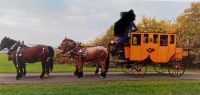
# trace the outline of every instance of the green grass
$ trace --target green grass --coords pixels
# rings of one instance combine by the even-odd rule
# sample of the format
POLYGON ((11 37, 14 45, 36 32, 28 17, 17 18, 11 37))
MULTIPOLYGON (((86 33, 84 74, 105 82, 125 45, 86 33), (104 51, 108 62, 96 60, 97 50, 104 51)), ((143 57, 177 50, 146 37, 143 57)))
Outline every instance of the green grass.
MULTIPOLYGON (((0 73, 12 73, 16 72, 16 70, 12 62, 13 61, 8 61, 8 55, 6 54, 0 54, 0 73)), ((73 64, 54 64, 53 72, 74 72, 75 69, 75 65, 73 64)), ((29 64, 25 65, 27 66, 27 72, 41 72, 42 69, 41 64, 42 63, 38 62, 33 64, 29 64)), ((96 68, 97 67, 92 67, 84 66, 84 72, 94 72, 96 68)), ((121 69, 117 68, 111 68, 110 71, 121 71, 121 69)))
POLYGON ((176 80, 173 80, 169 81, 129 81, 99 82, 93 82, 75 83, 45 84, 28 84, 4 85, 0 85, 0 95, 50 95, 199 95, 200 93, 200 81, 194 80, 180 80, 182 81, 176 80))

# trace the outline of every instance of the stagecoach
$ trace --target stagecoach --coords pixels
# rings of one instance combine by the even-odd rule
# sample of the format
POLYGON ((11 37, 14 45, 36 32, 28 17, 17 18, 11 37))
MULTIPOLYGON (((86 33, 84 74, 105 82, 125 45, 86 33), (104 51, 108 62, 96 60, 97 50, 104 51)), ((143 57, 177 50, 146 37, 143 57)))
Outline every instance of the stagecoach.
MULTIPOLYGON (((160 73, 164 72, 166 67, 168 68, 168 71, 170 75, 175 76, 180 76, 184 73, 185 69, 185 64, 181 62, 183 58, 188 55, 188 51, 183 49, 184 48, 177 48, 176 45, 176 34, 168 33, 162 33, 144 32, 133 32, 130 34, 129 43, 124 44, 123 49, 123 54, 120 58, 124 60, 121 64, 122 64, 122 69, 125 71, 129 71, 131 70, 137 75, 144 76, 146 73, 147 69, 147 65, 151 65, 153 64, 155 70, 160 73), (125 69, 130 69, 128 70, 124 70, 125 69)), ((111 46, 109 47, 112 47, 112 43, 111 46)))
MULTIPOLYGON (((117 55, 118 57, 118 63, 121 64, 122 70, 127 73, 128 72, 132 72, 137 77, 144 77, 147 71, 147 67, 152 64, 154 68, 158 73, 164 73, 167 69, 171 76, 178 77, 182 75, 185 71, 185 65, 182 60, 188 55, 188 50, 187 50, 183 48, 178 48, 176 47, 177 45, 176 38, 177 34, 172 33, 152 32, 143 32, 133 31, 128 33, 128 41, 124 43, 109 43, 109 49, 112 55, 117 55)), ((115 36, 127 35, 126 34, 126 32, 128 23, 132 22, 135 19, 130 19, 131 11, 130 11, 118 21, 115 24, 114 28, 115 36)))

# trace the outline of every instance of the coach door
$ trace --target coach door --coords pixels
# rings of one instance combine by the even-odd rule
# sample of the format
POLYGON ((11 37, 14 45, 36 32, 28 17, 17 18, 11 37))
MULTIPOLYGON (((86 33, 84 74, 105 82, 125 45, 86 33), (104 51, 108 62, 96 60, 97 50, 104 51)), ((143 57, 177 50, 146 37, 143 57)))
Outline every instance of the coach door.
POLYGON ((169 45, 168 56, 168 60, 173 56, 174 56, 176 49, 176 35, 175 34, 171 34, 170 36, 169 34, 169 45))
POLYGON ((141 48, 141 60, 145 60, 150 54, 150 52, 146 51, 150 48, 152 48, 152 44, 150 40, 151 37, 149 36, 151 36, 149 32, 148 34, 147 33, 140 35, 142 36, 141 40, 142 38, 141 42, 142 40, 141 46, 142 50, 141 48))
POLYGON ((168 60, 168 44, 169 46, 168 40, 168 38, 169 40, 168 35, 160 34, 159 38, 159 42, 158 53, 158 62, 167 62, 168 60))
POLYGON ((141 34, 132 34, 131 41, 131 47, 130 60, 134 61, 138 61, 141 60, 141 34))
POLYGON ((153 48, 154 50, 153 52, 151 52, 150 56, 151 60, 156 63, 158 61, 158 48, 159 48, 159 38, 158 38, 158 34, 156 33, 155 34, 152 34, 152 38, 150 40, 151 41, 151 48, 153 48), (152 39, 153 38, 153 39, 152 39))

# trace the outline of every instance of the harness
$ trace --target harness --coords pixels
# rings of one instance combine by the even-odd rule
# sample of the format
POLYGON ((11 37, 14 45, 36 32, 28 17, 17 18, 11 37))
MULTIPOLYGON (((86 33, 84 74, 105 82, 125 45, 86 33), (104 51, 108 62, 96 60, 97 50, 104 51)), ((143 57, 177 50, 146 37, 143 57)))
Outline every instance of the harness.
POLYGON ((17 69, 19 66, 19 61, 18 58, 22 55, 18 53, 20 52, 19 51, 22 49, 20 48, 22 47, 18 46, 16 52, 16 65, 17 69))
POLYGON ((76 44, 76 45, 73 49, 68 52, 69 56, 72 58, 76 55, 78 56, 82 56, 83 58, 86 57, 86 49, 83 47, 84 48, 80 47, 80 43, 76 44), (77 52, 78 50, 78 54, 77 52))
MULTIPOLYGON (((23 55, 21 54, 20 53, 20 52, 23 48, 20 46, 18 46, 16 50, 16 53, 12 55, 15 55, 16 67, 19 68, 19 57, 23 55)), ((8 50, 12 52, 8 52, 9 56, 11 56, 14 51, 12 51, 11 50, 15 49, 13 48, 18 44, 16 43, 8 50)))
POLYGON ((76 44, 76 45, 73 49, 68 52, 70 54, 74 53, 79 47, 80 45, 80 43, 76 44))

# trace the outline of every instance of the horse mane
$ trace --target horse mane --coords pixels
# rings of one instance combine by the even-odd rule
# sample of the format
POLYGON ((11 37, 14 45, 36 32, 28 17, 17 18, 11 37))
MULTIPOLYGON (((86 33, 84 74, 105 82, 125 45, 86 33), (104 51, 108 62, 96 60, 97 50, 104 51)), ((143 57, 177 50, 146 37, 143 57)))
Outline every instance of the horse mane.
MULTIPOLYGON (((93 45, 81 45, 80 43, 80 47, 94 47, 98 46, 107 45, 107 44, 93 45)), ((73 42, 77 44, 77 42, 73 41, 75 40, 69 39, 67 37, 67 41, 73 42)))
POLYGON ((76 43, 75 41, 71 39, 67 39, 68 41, 76 43))
POLYGON ((15 43, 19 42, 19 45, 25 47, 29 47, 27 46, 24 44, 23 45, 24 41, 23 40, 21 44, 20 42, 15 40, 8 37, 5 37, 5 39, 4 37, 2 41, 6 41, 4 42, 7 43, 7 46, 6 46, 9 50, 15 43))
POLYGON ((9 42, 12 43, 16 43, 17 41, 8 37, 5 37, 6 41, 8 41, 9 44, 9 42))

